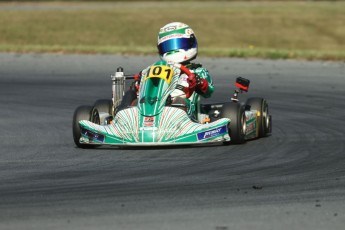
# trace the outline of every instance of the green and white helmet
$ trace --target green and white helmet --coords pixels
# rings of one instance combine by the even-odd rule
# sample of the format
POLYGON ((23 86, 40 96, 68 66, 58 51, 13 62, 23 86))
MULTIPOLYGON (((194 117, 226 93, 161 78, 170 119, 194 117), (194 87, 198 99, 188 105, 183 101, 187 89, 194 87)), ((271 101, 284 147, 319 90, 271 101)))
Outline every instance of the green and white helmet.
POLYGON ((179 63, 187 62, 196 58, 198 51, 198 47, 197 40, 195 36, 194 31, 187 25, 183 23, 179 22, 174 22, 166 25, 160 29, 158 36, 158 42, 157 46, 161 59, 168 62, 179 63))

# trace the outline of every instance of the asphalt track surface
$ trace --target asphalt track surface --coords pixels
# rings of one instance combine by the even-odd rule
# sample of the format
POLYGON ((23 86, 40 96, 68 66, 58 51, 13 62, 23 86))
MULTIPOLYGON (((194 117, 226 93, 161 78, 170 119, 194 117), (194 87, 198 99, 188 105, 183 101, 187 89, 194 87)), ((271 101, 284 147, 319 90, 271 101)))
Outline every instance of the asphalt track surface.
POLYGON ((242 145, 177 148, 124 149, 104 148, 89 150, 76 148, 73 142, 71 126, 74 109, 81 104, 92 104, 96 99, 112 97, 110 76, 120 64, 127 73, 134 73, 158 59, 151 56, 78 55, 0 54, 0 229, 208 229, 212 230, 257 229, 344 229, 345 217, 345 63, 294 61, 276 61, 225 59, 199 59, 210 71, 214 78, 216 92, 210 102, 229 100, 233 91, 233 83, 237 75, 251 79, 250 92, 240 96, 244 99, 250 96, 262 96, 268 100, 273 120, 273 136, 248 142, 242 145))

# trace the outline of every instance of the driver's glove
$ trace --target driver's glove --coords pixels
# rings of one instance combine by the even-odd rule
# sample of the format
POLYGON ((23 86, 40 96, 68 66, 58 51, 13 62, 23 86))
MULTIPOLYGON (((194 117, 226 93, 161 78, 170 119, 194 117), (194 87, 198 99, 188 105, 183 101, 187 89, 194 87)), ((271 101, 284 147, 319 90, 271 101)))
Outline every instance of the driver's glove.
POLYGON ((196 92, 199 94, 205 94, 207 92, 208 88, 209 84, 208 86, 208 81, 205 79, 198 76, 197 79, 196 92))
POLYGON ((207 92, 208 88, 208 81, 205 79, 193 73, 191 76, 189 76, 187 80, 189 85, 189 90, 192 92, 196 91, 199 94, 205 94, 207 92))
POLYGON ((197 85, 197 75, 193 73, 189 76, 188 77, 187 81, 189 85, 189 89, 194 92, 195 89, 197 85))

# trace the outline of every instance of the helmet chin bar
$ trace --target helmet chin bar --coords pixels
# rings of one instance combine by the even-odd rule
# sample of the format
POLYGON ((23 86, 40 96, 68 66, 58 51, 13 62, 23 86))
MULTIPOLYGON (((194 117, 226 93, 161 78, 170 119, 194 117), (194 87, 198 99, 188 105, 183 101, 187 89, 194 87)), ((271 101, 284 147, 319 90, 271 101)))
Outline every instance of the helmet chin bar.
POLYGON ((183 50, 178 50, 180 51, 173 54, 167 55, 162 55, 160 56, 162 60, 172 63, 179 63, 181 64, 190 62, 190 61, 195 59, 197 56, 197 52, 198 52, 197 48, 193 48, 187 51, 183 50))

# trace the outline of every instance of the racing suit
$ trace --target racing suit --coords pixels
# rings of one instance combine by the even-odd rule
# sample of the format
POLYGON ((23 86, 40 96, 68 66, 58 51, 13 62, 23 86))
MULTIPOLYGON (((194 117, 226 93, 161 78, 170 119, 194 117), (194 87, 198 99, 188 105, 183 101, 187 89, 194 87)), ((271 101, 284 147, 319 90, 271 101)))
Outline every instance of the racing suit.
POLYGON ((184 99, 186 104, 187 110, 188 115, 192 118, 196 119, 195 114, 201 108, 198 108, 200 97, 199 99, 199 95, 205 98, 209 98, 214 91, 214 87, 212 79, 207 69, 203 68, 201 64, 189 63, 184 65, 192 72, 195 73, 197 77, 197 81, 194 92, 188 92, 188 90, 185 90, 186 88, 193 91, 193 89, 190 89, 192 83, 190 82, 188 78, 185 74, 181 74, 176 89, 172 92, 171 96, 174 98, 179 97, 184 99))

